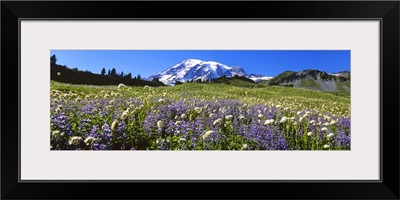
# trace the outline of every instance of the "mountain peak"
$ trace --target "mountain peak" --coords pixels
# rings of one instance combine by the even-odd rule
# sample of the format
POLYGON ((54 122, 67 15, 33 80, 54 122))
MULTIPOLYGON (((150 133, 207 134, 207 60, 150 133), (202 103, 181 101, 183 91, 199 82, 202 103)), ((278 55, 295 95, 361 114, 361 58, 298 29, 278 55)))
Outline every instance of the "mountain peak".
POLYGON ((243 76, 247 74, 242 68, 238 67, 230 67, 226 65, 213 61, 205 61, 198 59, 191 58, 182 61, 174 66, 154 75, 149 77, 148 79, 158 78, 162 83, 169 85, 174 85, 176 81, 185 82, 191 80, 196 80, 200 79, 204 81, 214 79, 223 76, 231 77, 236 75, 243 76))
POLYGON ((197 59, 189 58, 191 59, 187 59, 181 62, 181 63, 185 63, 190 64, 191 63, 192 64, 204 62, 205 61, 197 59))
POLYGON ((247 75, 243 68, 237 66, 231 67, 221 63, 213 61, 205 61, 198 59, 191 58, 182 61, 172 67, 165 70, 149 77, 146 79, 151 80, 154 78, 158 78, 162 82, 167 85, 174 85, 178 81, 182 82, 186 82, 192 80, 199 80, 205 81, 218 78, 222 76, 230 77, 239 76, 245 76, 255 81, 268 79, 271 77, 263 77, 260 75, 259 77, 255 77, 247 75))

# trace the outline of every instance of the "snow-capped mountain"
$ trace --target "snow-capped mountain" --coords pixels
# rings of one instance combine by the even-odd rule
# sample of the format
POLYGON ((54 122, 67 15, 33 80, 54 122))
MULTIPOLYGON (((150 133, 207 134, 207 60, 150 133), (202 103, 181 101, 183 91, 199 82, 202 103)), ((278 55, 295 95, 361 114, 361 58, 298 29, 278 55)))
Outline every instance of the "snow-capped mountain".
MULTIPOLYGON (((196 59, 187 59, 166 70, 151 76, 146 79, 151 80, 157 78, 162 82, 167 85, 174 85, 176 81, 185 82, 189 80, 196 80, 200 79, 204 81, 214 79, 223 76, 231 77, 236 75, 241 76, 248 76, 244 69, 239 67, 230 67, 226 65, 217 62, 211 61, 204 61, 196 59)), ((252 78, 257 79, 264 79, 267 77, 261 76, 257 77, 253 75, 252 78)))

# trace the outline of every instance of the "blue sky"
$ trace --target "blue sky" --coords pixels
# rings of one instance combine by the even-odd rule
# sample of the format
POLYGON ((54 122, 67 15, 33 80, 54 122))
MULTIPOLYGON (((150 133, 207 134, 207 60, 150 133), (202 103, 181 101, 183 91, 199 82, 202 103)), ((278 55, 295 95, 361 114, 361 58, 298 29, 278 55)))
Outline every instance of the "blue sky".
POLYGON ((274 76, 280 73, 288 70, 297 71, 308 69, 315 69, 332 73, 344 70, 350 71, 350 50, 50 50, 50 56, 55 54, 57 59, 57 64, 64 65, 70 68, 77 68, 84 71, 88 70, 94 73, 100 73, 102 68, 109 69, 115 68, 117 72, 132 73, 132 76, 139 74, 143 77, 149 76, 169 68, 182 61, 190 58, 218 62, 232 67, 235 66, 241 67, 248 73, 262 74, 268 76, 274 76))

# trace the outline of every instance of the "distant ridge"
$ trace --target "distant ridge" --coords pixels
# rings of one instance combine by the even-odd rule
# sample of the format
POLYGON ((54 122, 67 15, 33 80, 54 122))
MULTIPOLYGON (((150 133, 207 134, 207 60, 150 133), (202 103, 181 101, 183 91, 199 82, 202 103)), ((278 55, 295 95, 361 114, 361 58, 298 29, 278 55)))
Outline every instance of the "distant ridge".
POLYGON ((292 87, 308 89, 313 90, 318 90, 326 92, 350 92, 350 72, 344 71, 341 73, 337 73, 334 75, 328 74, 323 71, 309 69, 301 71, 297 72, 291 71, 286 71, 274 77, 265 83, 268 85, 273 85, 288 86, 292 87))

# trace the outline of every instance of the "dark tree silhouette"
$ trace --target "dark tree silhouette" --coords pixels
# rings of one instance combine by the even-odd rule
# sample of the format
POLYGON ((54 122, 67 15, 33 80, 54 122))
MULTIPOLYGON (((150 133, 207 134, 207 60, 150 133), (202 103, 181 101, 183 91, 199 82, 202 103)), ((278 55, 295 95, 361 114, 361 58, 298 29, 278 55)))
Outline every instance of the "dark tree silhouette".
POLYGON ((124 75, 123 70, 122 72, 121 70, 120 77, 124 77, 124 75))
POLYGON ((111 75, 113 77, 117 77, 116 70, 115 68, 112 68, 110 76, 111 75))
POLYGON ((108 71, 108 75, 110 76, 111 75, 111 71, 109 69, 108 71))
POLYGON ((125 77, 125 78, 130 79, 132 79, 132 77, 131 73, 128 73, 125 77))
POLYGON ((56 64, 57 58, 56 60, 56 55, 55 54, 51 56, 50 61, 51 64, 56 64))
POLYGON ((140 80, 141 80, 141 78, 140 74, 138 74, 137 79, 140 80))
POLYGON ((105 68, 103 68, 101 72, 101 75, 104 76, 106 72, 105 68))

